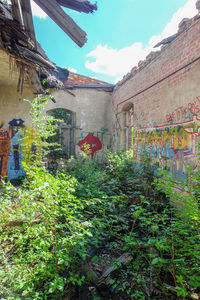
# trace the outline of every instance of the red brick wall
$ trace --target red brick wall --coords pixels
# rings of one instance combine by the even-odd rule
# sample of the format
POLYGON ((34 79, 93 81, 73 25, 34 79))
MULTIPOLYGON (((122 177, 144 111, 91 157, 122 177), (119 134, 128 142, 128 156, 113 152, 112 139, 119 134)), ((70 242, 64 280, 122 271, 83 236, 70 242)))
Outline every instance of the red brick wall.
POLYGON ((150 156, 164 166, 173 171, 176 177, 185 177, 185 167, 189 161, 194 164, 194 158, 196 154, 196 150, 194 144, 199 135, 198 130, 200 127, 200 103, 200 58, 200 19, 195 18, 191 26, 188 28, 171 43, 164 47, 156 57, 144 67, 139 69, 136 74, 131 76, 128 80, 116 86, 113 95, 113 102, 116 109, 119 113, 127 103, 134 103, 134 150, 136 156, 140 155, 142 146, 146 149, 150 156), (162 161, 165 155, 170 157, 169 162, 162 161), (191 131, 197 130, 196 135, 191 131), (156 136, 155 132, 160 132, 156 136))

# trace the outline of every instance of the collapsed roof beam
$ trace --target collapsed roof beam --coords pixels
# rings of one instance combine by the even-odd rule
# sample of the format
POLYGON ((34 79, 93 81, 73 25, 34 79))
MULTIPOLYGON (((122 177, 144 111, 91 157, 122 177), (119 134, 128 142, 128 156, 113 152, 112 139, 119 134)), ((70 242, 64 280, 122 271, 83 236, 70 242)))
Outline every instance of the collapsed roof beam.
POLYGON ((87 41, 86 34, 72 19, 71 17, 67 15, 57 2, 54 0, 50 0, 46 1, 42 0, 34 0, 35 3, 53 20, 70 38, 80 47, 82 47, 86 42, 87 41))
POLYGON ((23 25, 26 32, 29 36, 32 41, 34 42, 34 47, 32 44, 32 48, 37 48, 35 34, 33 20, 31 7, 30 0, 11 0, 12 2, 12 16, 14 20, 18 22, 22 27, 23 25))
POLYGON ((97 5, 95 4, 91 4, 89 1, 85 0, 56 0, 60 5, 71 9, 74 10, 81 12, 87 13, 91 13, 95 10, 97 10, 97 5))
POLYGON ((37 47, 35 35, 33 20, 31 7, 30 0, 20 0, 21 8, 23 19, 24 27, 26 31, 29 35, 32 40, 33 40, 35 48, 36 49, 37 47))
POLYGON ((22 24, 22 21, 20 11, 19 4, 18 0, 12 0, 12 14, 13 18, 21 24, 22 24))

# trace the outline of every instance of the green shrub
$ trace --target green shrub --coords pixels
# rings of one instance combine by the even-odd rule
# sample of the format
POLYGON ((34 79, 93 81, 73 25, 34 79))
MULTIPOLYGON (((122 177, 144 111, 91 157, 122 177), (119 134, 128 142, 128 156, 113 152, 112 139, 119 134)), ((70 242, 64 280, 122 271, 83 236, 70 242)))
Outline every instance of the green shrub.
MULTIPOLYGON (((188 299, 199 292, 200 285, 199 268, 199 213, 198 209, 200 172, 191 173, 190 180, 183 185, 188 187, 187 193, 178 191, 173 188, 173 183, 168 179, 163 186, 163 179, 155 179, 155 172, 156 166, 152 166, 148 159, 140 163, 134 162, 130 152, 122 152, 114 154, 109 153, 103 166, 99 165, 85 156, 78 160, 71 159, 64 170, 53 175, 45 169, 44 158, 53 148, 58 148, 55 143, 48 145, 47 138, 54 135, 55 120, 48 115, 46 121, 47 125, 44 129, 44 117, 39 118, 46 103, 46 98, 36 99, 31 104, 31 113, 34 125, 40 138, 37 142, 37 159, 33 153, 28 165, 24 165, 27 176, 23 181, 21 186, 15 187, 7 182, 0 191, 1 205, 0 203, 0 299, 62 299, 70 288, 76 290, 83 284, 90 284, 90 280, 83 270, 84 263, 91 259, 89 249, 94 246, 100 249, 105 248, 109 257, 113 260, 113 253, 122 254, 127 251, 133 258, 126 266, 114 261, 115 271, 108 282, 116 296, 121 295, 126 299, 188 299), (171 205, 170 197, 175 201, 184 201, 186 205, 181 209, 171 205)), ((101 255, 92 258, 92 263, 101 263, 101 255)))

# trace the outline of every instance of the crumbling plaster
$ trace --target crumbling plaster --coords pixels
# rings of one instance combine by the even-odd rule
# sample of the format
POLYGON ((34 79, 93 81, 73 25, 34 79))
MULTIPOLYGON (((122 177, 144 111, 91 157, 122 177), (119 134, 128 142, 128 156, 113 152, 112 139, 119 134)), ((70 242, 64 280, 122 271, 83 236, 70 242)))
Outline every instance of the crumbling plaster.
POLYGON ((29 105, 23 101, 19 101, 20 98, 25 99, 29 99, 30 101, 33 97, 33 91, 29 88, 24 88, 23 97, 19 92, 18 94, 17 90, 16 86, 14 86, 10 85, 8 81, 7 84, 1 85, 0 83, 0 122, 4 122, 4 129, 8 129, 8 122, 12 120, 13 119, 22 119, 25 121, 24 125, 26 126, 30 126, 31 122, 31 120, 29 114, 29 105))
POLYGON ((11 72, 10 59, 9 55, 3 50, 0 49, 0 85, 10 86, 13 85, 17 86, 18 76, 19 76, 17 71, 15 70, 12 71, 14 72, 11 72))

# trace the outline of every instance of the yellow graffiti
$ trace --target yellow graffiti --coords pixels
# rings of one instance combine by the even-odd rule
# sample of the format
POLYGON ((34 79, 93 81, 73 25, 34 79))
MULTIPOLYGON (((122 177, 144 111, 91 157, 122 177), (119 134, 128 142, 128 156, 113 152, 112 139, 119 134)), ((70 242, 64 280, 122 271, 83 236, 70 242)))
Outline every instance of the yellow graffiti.
POLYGON ((184 128, 179 129, 177 132, 177 128, 174 129, 154 131, 146 133, 146 132, 137 133, 135 139, 137 140, 137 144, 139 145, 143 145, 147 144, 152 147, 152 146, 165 147, 170 144, 170 148, 176 150, 187 149, 187 148, 192 146, 192 135, 184 131, 184 128))
POLYGON ((180 179, 183 180, 187 174, 187 167, 189 166, 195 169, 197 165, 196 158, 197 138, 200 137, 200 125, 199 118, 195 116, 192 122, 186 122, 183 124, 170 125, 168 126, 166 125, 158 127, 147 129, 136 129, 134 139, 134 157, 139 160, 145 155, 149 156, 154 163, 159 163, 160 167, 165 168, 172 173, 174 177, 178 180, 180 179))
POLYGON ((18 141, 18 145, 17 149, 13 148, 13 144, 12 139, 10 142, 11 146, 10 150, 13 151, 20 152, 21 145, 22 143, 22 139, 18 141))
POLYGON ((34 154, 34 151, 33 146, 35 143, 37 150, 37 152, 41 150, 41 145, 40 141, 41 141, 40 137, 37 132, 34 128, 27 128, 25 132, 25 133, 22 146, 22 150, 23 160, 26 164, 31 163, 31 162, 33 158, 33 154, 36 161, 37 159, 37 155, 35 155, 34 154))
POLYGON ((91 155, 92 151, 91 146, 85 142, 81 147, 81 150, 87 154, 88 156, 91 155))

